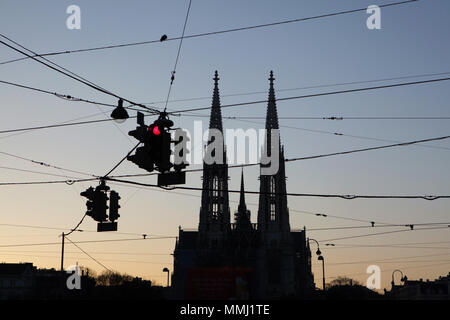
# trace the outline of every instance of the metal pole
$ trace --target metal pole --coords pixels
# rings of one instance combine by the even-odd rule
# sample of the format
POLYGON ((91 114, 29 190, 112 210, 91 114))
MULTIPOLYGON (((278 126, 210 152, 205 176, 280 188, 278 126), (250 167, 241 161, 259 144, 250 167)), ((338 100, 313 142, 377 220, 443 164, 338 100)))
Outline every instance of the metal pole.
POLYGON ((64 271, 64 267, 63 269, 64 263, 64 247, 65 235, 63 231, 62 236, 62 243, 61 260, 61 273, 65 272, 64 271))
POLYGON ((323 274, 323 291, 325 291, 325 274, 324 261, 324 257, 322 260, 323 274))
POLYGON ((169 276, 170 272, 167 272, 167 287, 169 287, 169 276))

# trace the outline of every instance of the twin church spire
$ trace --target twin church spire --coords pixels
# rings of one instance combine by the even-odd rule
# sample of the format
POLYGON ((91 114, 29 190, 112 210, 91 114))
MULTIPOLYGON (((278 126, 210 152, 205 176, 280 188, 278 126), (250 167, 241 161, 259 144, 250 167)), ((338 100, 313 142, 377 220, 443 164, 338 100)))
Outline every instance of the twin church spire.
MULTIPOLYGON (((230 228, 230 214, 228 194, 228 166, 225 160, 223 164, 203 164, 203 182, 202 203, 200 211, 200 217, 199 230, 206 242, 210 238, 219 241, 225 239, 230 228)), ((273 176, 260 176, 260 200, 258 212, 258 229, 278 231, 289 230, 289 221, 286 196, 279 193, 286 193, 286 188, 284 172, 284 155, 280 147, 280 170, 273 176)), ((273 72, 270 70, 268 102, 265 127, 267 131, 267 145, 270 151, 270 130, 279 128, 275 94, 273 72)), ((219 79, 218 72, 215 70, 211 112, 210 117, 209 128, 220 130, 223 134, 223 127, 218 83, 219 79)), ((236 228, 247 227, 251 226, 250 217, 250 211, 246 208, 244 186, 244 177, 242 171, 241 180, 240 200, 235 217, 236 228)), ((224 146, 224 159, 226 159, 226 151, 224 146)))

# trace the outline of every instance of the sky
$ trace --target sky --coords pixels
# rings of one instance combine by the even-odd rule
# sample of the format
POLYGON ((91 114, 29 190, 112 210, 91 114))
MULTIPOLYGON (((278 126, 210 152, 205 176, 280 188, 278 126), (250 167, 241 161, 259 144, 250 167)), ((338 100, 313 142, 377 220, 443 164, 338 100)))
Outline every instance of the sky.
MULTIPOLYGON (((274 72, 276 90, 336 84, 350 82, 450 72, 449 49, 450 3, 444 0, 422 1, 381 9, 381 30, 369 30, 366 26, 367 12, 360 12, 269 27, 188 39, 183 42, 170 99, 208 98, 169 103, 168 111, 211 106, 214 70, 219 72, 222 104, 267 99, 267 93, 235 96, 230 94, 268 91, 270 69, 274 72)), ((3 0, 0 4, 0 32, 35 52, 43 53, 159 39, 163 34, 180 37, 189 1, 180 0, 115 2, 109 1, 45 1, 3 0), (81 30, 70 30, 66 27, 67 7, 74 4, 81 8, 81 30)), ((450 188, 450 141, 443 141, 291 163, 286 164, 287 191, 295 193, 405 195, 448 195, 450 188)), ((6 247, 13 244, 60 242, 60 230, 13 227, 4 224, 73 228, 85 213, 85 199, 78 194, 92 184, 87 182, 72 184, 0 186, 0 262, 33 262, 36 266, 59 268, 61 245, 6 247)), ((369 265, 380 265, 382 272, 382 287, 390 288, 392 270, 399 269, 411 279, 433 279, 450 272, 450 237, 448 229, 412 231, 333 241, 335 247, 321 245, 325 257, 327 282, 338 276, 349 276, 365 284, 369 265), (415 244, 398 248, 392 244, 415 244)), ((127 133, 137 126, 133 118, 123 123, 107 122, 78 126, 0 134, 0 151, 70 169, 98 175, 106 174, 136 143, 127 133)), ((159 108, 166 97, 179 41, 167 42, 47 57, 52 61, 121 96, 159 108)), ((306 156, 390 144, 366 138, 382 139, 402 142, 448 135, 449 120, 314 120, 280 119, 281 137, 287 158, 306 156)), ((450 117, 448 81, 436 83, 278 102, 278 117, 450 117)), ((167 191, 110 183, 111 188, 121 193, 119 233, 95 233, 96 223, 87 216, 80 228, 87 232, 75 232, 69 238, 73 241, 138 238, 137 234, 177 236, 179 227, 197 228, 200 203, 199 191, 167 191)), ((328 199, 307 197, 288 197, 291 229, 307 229, 369 225, 356 221, 319 217, 301 211, 379 222, 401 224, 448 222, 449 200, 328 199)), ((313 16, 394 2, 373 0, 237 1, 193 0, 186 29, 187 35, 313 16)), ((78 102, 66 101, 53 96, 0 84, 1 109, 0 128, 5 130, 59 123, 84 117, 88 120, 108 118, 111 108, 78 102)), ((171 268, 175 238, 152 240, 79 244, 82 248, 111 269, 164 283, 163 267, 171 268)), ((115 104, 117 99, 94 90, 29 59, 0 66, 0 79, 86 99, 115 104)), ((0 182, 59 180, 64 178, 14 170, 9 168, 39 171, 51 174, 85 177, 0 154, 0 182)), ((380 82, 276 92, 277 98, 377 85, 440 78, 449 74, 380 82)), ((365 234, 408 229, 402 227, 316 231, 307 231, 307 236, 320 241, 365 234)), ((67 245, 64 266, 80 263, 101 273, 101 267, 73 246, 67 245)), ((266 104, 222 109, 223 116, 265 116, 266 104)), ((264 120, 239 121, 224 119, 224 128, 264 128, 264 120)), ((202 121, 207 128, 208 117, 172 117, 176 126, 192 130, 194 121, 202 121)), ((258 190, 258 168, 244 170, 246 190, 258 190)), ((130 162, 125 161, 113 174, 146 173, 130 162)), ((0 62, 21 57, 19 53, 0 45, 0 62)), ((240 169, 230 169, 229 189, 239 189, 240 169)), ((188 173, 186 186, 201 187, 201 173, 188 173)), ((252 220, 256 221, 258 196, 247 194, 252 220)), ((313 269, 317 286, 321 285, 321 264, 313 259, 313 269)), ((154 176, 135 180, 155 184, 154 176)), ((237 209, 237 202, 229 202, 232 213, 237 209)), ((231 201, 238 201, 238 195, 230 194, 231 201)), ((208 115, 207 109, 196 114, 208 115)))

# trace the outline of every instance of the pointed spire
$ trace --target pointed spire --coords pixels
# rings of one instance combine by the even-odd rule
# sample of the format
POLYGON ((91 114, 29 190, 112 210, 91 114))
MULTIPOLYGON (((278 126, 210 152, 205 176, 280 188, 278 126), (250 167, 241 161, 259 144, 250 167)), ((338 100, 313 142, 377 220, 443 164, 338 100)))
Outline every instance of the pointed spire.
POLYGON ((241 178, 240 196, 240 199, 238 207, 238 211, 241 212, 245 212, 247 209, 245 201, 244 181, 244 176, 243 171, 242 169, 241 178))
POLYGON ((268 80, 270 81, 269 95, 268 99, 268 103, 266 121, 266 128, 267 130, 272 129, 279 129, 278 118, 277 110, 276 105, 276 101, 274 87, 274 82, 275 78, 273 76, 273 71, 270 71, 270 76, 268 80))
POLYGON ((241 230, 248 230, 252 228, 250 218, 250 211, 248 210, 247 209, 245 201, 244 177, 243 171, 242 169, 241 178, 240 199, 237 212, 235 214, 235 221, 237 225, 236 229, 241 230))
POLYGON ((214 87, 213 94, 211 111, 209 128, 211 129, 213 128, 222 131, 222 118, 220 104, 220 98, 218 84, 219 79, 217 69, 215 72, 215 77, 213 78, 214 82, 214 87))

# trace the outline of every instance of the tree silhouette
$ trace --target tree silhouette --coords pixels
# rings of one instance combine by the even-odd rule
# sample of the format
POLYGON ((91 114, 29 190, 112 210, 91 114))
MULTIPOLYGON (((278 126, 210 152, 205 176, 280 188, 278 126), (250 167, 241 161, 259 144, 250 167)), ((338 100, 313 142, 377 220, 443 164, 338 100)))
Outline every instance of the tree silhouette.
POLYGON ((373 291, 362 285, 357 281, 353 279, 344 276, 342 277, 338 277, 332 281, 327 285, 327 290, 325 291, 325 295, 326 299, 333 300, 359 300, 376 299, 382 297, 377 292, 373 291))
POLYGON ((105 271, 96 277, 96 284, 99 286, 118 286, 122 285, 127 282, 131 282, 134 278, 130 275, 126 274, 122 274, 118 272, 107 270, 109 271, 105 271))
POLYGON ((361 283, 356 280, 344 276, 340 276, 330 282, 327 286, 329 288, 336 286, 346 286, 344 285, 352 286, 361 285, 361 283))

